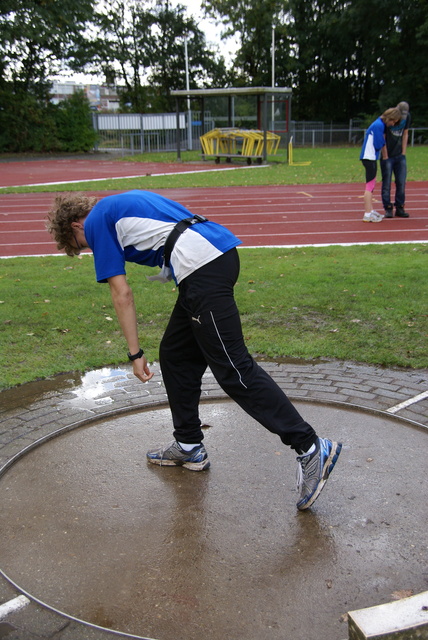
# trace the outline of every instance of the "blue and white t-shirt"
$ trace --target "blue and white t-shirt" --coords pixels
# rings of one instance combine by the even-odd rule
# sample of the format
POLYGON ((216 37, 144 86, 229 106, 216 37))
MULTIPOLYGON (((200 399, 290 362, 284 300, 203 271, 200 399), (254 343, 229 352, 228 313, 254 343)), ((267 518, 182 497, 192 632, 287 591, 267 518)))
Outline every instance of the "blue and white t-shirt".
MULTIPOLYGON (((146 191, 136 190, 105 197, 94 206, 84 222, 84 231, 86 239, 94 255, 97 282, 106 282, 108 278, 126 273, 125 262, 133 262, 144 265, 163 268, 164 243, 177 222, 192 215, 185 207, 160 195, 146 191)), ((170 260, 171 274, 177 284, 194 271, 215 259, 227 251, 242 243, 229 229, 211 221, 207 221, 190 226, 180 235, 174 246, 170 260)))
POLYGON ((374 161, 379 159, 380 151, 385 144, 385 138, 386 126, 380 116, 379 118, 370 125, 367 130, 364 139, 360 156, 360 160, 370 160, 374 161))

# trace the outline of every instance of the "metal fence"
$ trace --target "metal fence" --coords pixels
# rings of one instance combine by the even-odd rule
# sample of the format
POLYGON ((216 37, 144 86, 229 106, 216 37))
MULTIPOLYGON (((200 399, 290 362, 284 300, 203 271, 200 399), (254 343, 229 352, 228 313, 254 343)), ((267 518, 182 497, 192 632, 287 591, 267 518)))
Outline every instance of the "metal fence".
MULTIPOLYGON (((296 122, 292 121, 290 124, 290 136, 293 136, 293 144, 296 146, 333 146, 354 145, 358 146, 362 145, 366 129, 361 124, 357 124, 352 121, 347 125, 342 125, 326 124, 322 122, 296 122)), ((428 144, 428 128, 411 128, 409 131, 409 145, 414 146, 420 144, 428 144)))
MULTIPOLYGON (((204 130, 202 131, 201 112, 194 111, 179 114, 179 127, 177 128, 177 114, 93 114, 93 125, 98 134, 98 139, 95 149, 101 151, 118 151, 125 155, 150 152, 173 151, 177 150, 177 129, 179 132, 181 150, 201 150, 200 136, 217 127, 227 127, 229 123, 227 117, 213 117, 209 111, 204 114, 204 130)), ((326 124, 322 122, 311 122, 291 121, 287 132, 286 121, 272 120, 268 122, 269 130, 281 136, 281 146, 285 149, 292 135, 294 146, 361 146, 365 133, 365 128, 351 120, 347 125, 326 124)), ((428 144, 428 128, 410 128, 409 133, 409 146, 428 144)), ((257 117, 246 116, 245 121, 237 117, 232 126, 247 129, 257 129, 257 117)))
MULTIPOLYGON (((93 125, 98 134, 98 138, 95 149, 99 151, 122 151, 122 155, 133 155, 139 153, 167 151, 177 150, 177 130, 180 137, 180 148, 185 149, 201 149, 199 139, 203 132, 198 113, 194 112, 189 120, 188 113, 180 113, 178 127, 176 114, 109 114, 93 113, 93 125)), ((207 113, 204 129, 204 133, 213 128, 212 120, 207 113)))

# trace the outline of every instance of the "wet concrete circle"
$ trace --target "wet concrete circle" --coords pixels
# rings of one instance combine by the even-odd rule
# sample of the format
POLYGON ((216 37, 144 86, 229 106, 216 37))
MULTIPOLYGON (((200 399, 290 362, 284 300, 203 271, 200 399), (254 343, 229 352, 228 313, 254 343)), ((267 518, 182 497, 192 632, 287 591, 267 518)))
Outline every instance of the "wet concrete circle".
POLYGON ((340 640, 348 635, 343 616, 348 611, 390 601, 398 591, 422 592, 428 588, 426 530, 428 510, 424 486, 413 470, 425 468, 426 432, 404 425, 399 419, 298 401, 296 406, 321 435, 342 440, 345 445, 337 467, 311 512, 296 512, 294 454, 229 400, 202 404, 201 419, 212 426, 206 430, 205 442, 212 465, 207 472, 195 473, 179 468, 159 467, 146 463, 145 450, 172 438, 168 408, 150 409, 81 427, 49 441, 20 458, 0 479, 1 570, 17 585, 49 606, 86 622, 130 634, 164 640, 211 638, 215 640, 305 639, 319 640, 320 636, 340 640))

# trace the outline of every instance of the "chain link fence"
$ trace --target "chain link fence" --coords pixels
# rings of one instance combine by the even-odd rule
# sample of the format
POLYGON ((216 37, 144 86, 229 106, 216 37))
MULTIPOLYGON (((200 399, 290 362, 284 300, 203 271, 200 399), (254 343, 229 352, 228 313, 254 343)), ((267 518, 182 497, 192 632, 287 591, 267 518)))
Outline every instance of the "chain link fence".
MULTIPOLYGON (((203 129, 200 111, 179 113, 178 127, 176 114, 93 114, 93 125, 98 134, 98 140, 95 149, 99 151, 109 151, 120 152, 124 155, 177 150, 177 133, 180 139, 180 149, 185 150, 201 150, 200 136, 217 127, 227 127, 229 123, 227 117, 213 117, 210 112, 205 112, 203 129)), ((290 121, 288 132, 285 120, 270 120, 268 124, 269 130, 281 136, 281 147, 285 148, 293 136, 293 146, 317 147, 322 146, 361 146, 366 131, 359 121, 352 120, 346 125, 309 121, 290 121)), ((409 133, 409 146, 428 144, 428 128, 410 128, 409 133)), ((234 121, 233 126, 245 129, 258 129, 257 117, 248 116, 234 121)))
MULTIPOLYGON (((312 147, 321 146, 336 146, 353 145, 358 146, 362 145, 366 129, 360 122, 351 120, 348 125, 332 124, 326 124, 322 122, 302 122, 292 121, 290 124, 290 135, 293 136, 293 142, 294 146, 308 146, 312 147)), ((428 144, 428 128, 411 128, 409 131, 409 146, 428 144)))

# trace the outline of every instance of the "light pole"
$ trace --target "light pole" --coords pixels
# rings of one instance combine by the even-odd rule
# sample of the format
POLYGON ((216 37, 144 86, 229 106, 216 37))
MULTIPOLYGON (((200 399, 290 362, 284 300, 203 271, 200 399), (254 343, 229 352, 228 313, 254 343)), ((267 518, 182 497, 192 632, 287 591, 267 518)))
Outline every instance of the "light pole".
MULTIPOLYGON (((188 95, 187 100, 188 122, 188 150, 192 150, 192 118, 190 106, 190 98, 188 95)), ((188 55, 187 42, 187 38, 185 35, 184 39, 185 53, 185 61, 186 83, 186 90, 189 91, 189 72, 188 55)))
POLYGON ((274 130, 274 97, 273 93, 275 85, 275 25, 272 25, 272 130, 274 130))

